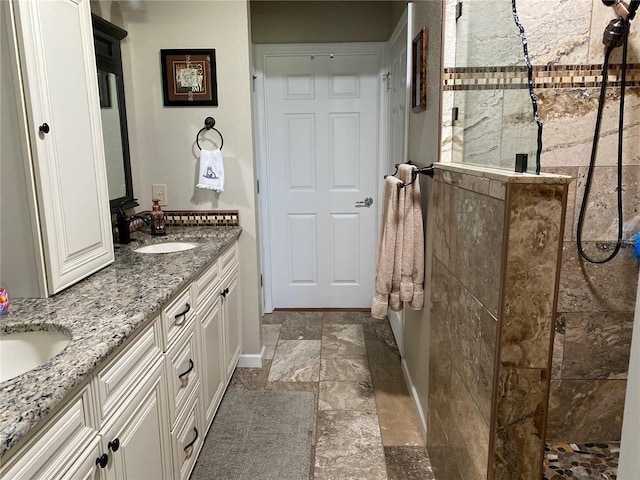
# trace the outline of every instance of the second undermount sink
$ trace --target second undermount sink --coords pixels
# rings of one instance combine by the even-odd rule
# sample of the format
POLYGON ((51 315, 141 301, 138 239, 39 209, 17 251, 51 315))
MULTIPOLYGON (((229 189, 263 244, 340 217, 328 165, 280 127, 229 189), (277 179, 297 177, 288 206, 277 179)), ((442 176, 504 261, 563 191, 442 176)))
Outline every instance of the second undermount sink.
POLYGON ((0 335, 0 383, 8 380, 40 366, 46 363, 64 349, 71 340, 69 336, 57 331, 40 330, 40 331, 19 332, 0 335))
POLYGON ((153 244, 141 247, 134 250, 137 253, 155 254, 166 253, 170 253, 184 251, 192 249, 197 247, 200 245, 198 243, 188 242, 165 242, 161 243, 153 244))

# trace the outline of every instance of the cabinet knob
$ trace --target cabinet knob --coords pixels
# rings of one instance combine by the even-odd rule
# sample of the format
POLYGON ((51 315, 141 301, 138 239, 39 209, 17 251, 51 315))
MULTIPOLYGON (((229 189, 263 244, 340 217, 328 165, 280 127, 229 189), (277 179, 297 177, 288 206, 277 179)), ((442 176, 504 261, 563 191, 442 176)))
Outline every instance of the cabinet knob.
POLYGON ((47 123, 43 123, 40 127, 39 125, 39 131, 45 134, 49 133, 50 129, 50 127, 47 123))
POLYGON ((119 448, 120 446, 120 442, 118 438, 115 438, 115 439, 111 441, 108 443, 108 447, 112 452, 116 452, 119 448))
POLYGON ((97 464, 100 468, 104 468, 107 466, 108 462, 108 455, 105 453, 98 457, 96 459, 96 466, 97 464))
POLYGON ((226 296, 229 292, 229 289, 228 288, 224 288, 226 289, 222 290, 220 294, 221 296, 226 298, 226 296))

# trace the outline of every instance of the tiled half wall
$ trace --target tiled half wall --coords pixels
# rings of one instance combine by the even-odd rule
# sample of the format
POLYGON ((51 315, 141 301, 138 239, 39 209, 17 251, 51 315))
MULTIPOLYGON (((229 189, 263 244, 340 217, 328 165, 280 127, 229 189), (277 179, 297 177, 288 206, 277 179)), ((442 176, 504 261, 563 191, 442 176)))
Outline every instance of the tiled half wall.
POLYGON ((533 176, 459 165, 438 164, 434 180, 434 225, 429 388, 427 431, 427 445, 436 478, 449 480, 512 479, 541 479, 551 362, 550 357, 553 338, 564 219, 569 178, 549 175, 533 176))

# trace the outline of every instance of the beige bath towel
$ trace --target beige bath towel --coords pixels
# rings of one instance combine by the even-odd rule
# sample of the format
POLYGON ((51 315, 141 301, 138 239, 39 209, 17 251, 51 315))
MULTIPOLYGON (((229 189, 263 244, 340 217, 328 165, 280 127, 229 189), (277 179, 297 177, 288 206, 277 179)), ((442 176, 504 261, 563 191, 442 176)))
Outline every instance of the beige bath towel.
POLYGON ((403 232, 402 237, 401 250, 402 254, 401 269, 400 297, 402 301, 410 302, 410 306, 415 309, 422 309, 424 304, 424 237, 419 177, 412 182, 412 173, 417 167, 407 164, 399 165, 398 178, 407 185, 401 190, 399 203, 403 203, 404 212, 403 217, 403 223, 399 224, 403 232))
MULTIPOLYGON (((385 319, 388 310, 392 293, 399 305, 399 282, 394 287, 393 282, 394 276, 398 227, 398 204, 400 180, 389 175, 385 181, 383 197, 383 208, 376 264, 375 296, 372 301, 371 314, 374 318, 385 319)), ((397 275, 399 279, 399 270, 397 275)))

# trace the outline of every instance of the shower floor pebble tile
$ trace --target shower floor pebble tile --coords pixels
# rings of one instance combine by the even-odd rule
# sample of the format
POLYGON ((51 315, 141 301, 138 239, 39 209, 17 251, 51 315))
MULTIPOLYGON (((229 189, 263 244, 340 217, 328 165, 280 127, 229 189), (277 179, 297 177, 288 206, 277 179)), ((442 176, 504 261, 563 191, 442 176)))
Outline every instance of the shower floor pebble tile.
POLYGON ((546 445, 545 452, 544 472, 543 480, 560 480, 569 479, 592 480, 617 480, 617 472, 619 452, 619 443, 602 444, 598 443, 579 444, 561 443, 552 443, 546 445))

